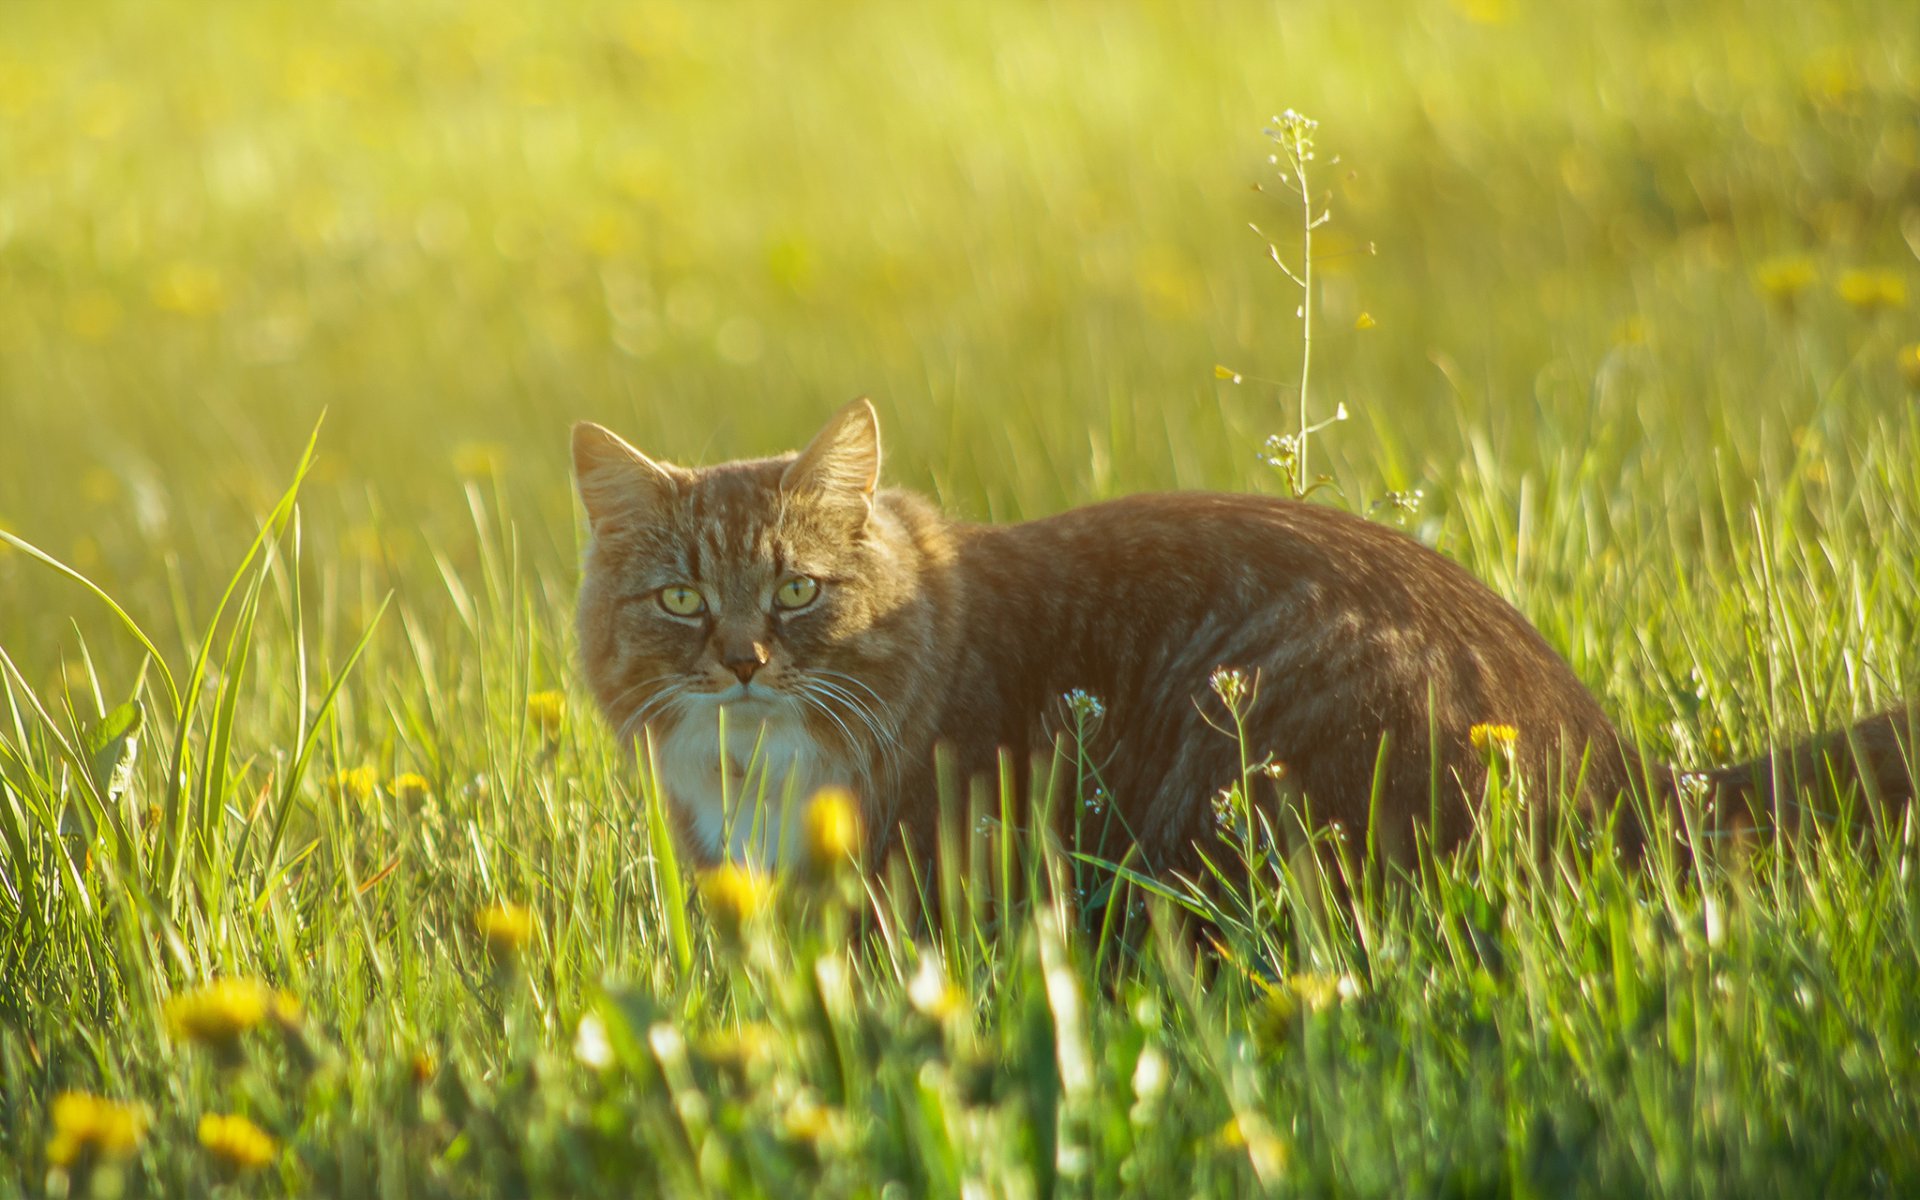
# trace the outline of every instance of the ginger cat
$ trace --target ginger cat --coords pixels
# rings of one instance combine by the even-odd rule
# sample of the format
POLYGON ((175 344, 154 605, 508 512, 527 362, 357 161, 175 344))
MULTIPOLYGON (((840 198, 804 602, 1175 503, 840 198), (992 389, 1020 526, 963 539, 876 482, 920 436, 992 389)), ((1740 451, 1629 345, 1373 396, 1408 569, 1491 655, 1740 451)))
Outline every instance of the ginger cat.
POLYGON ((1443 849, 1467 835, 1489 765, 1470 733, 1477 723, 1513 726, 1512 767, 1541 802, 1565 796, 1598 817, 1619 813, 1615 837, 1635 854, 1644 835, 1622 793, 1649 783, 1664 804, 1710 791, 1734 804, 1734 820, 1772 820, 1774 780, 1857 776, 1879 800, 1903 804, 1915 791, 1902 744, 1914 728, 1911 712, 1885 713, 1781 755, 1691 776, 1640 761, 1565 662, 1514 608, 1457 565, 1397 531, 1330 508, 1251 495, 1192 493, 1128 497, 1009 527, 958 523, 912 493, 879 489, 880 437, 872 405, 861 399, 842 409, 801 453, 695 469, 655 462, 602 427, 582 422, 572 432, 576 483, 592 528, 577 617, 582 668, 609 722, 624 745, 647 741, 686 849, 701 863, 780 856, 782 804, 830 783, 850 788, 861 802, 872 862, 902 843, 929 851, 939 819, 934 748, 948 746, 962 779, 996 776, 1004 752, 1020 774, 1059 734, 1059 697, 1077 688, 1101 699, 1101 775, 1118 814, 1104 854, 1116 861, 1131 842, 1151 870, 1189 869, 1216 836, 1211 799, 1239 775, 1241 758, 1211 678, 1224 666, 1259 684, 1245 717, 1250 753, 1283 765, 1286 788, 1305 796, 1314 819, 1373 834, 1388 857, 1406 861, 1420 827, 1443 849))

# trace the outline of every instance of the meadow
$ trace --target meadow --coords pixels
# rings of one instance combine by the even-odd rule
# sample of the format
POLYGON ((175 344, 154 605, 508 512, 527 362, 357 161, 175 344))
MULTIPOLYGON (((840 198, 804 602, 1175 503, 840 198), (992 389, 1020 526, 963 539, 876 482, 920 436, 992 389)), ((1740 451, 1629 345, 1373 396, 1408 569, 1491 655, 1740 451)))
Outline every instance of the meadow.
POLYGON ((682 2, 126 3, 11 3, 0 18, 0 814, 0 1196, 1920 1195, 1920 894, 1911 821, 1702 858, 1684 828, 1642 869, 1572 827, 1540 858, 1522 845, 1529 798, 1496 790, 1468 847, 1378 882, 1352 846, 1353 897, 1282 857, 1216 909, 983 820, 922 918, 905 883, 837 862, 775 881, 688 873, 663 835, 658 793, 601 729, 570 663, 579 528, 565 453, 572 420, 601 420, 657 456, 690 463, 790 449, 852 395, 878 404, 890 479, 974 519, 1013 520, 1160 487, 1285 491, 1262 448, 1300 423, 1301 305, 1302 222, 1264 130, 1287 108, 1316 118, 1310 412, 1317 502, 1400 522, 1518 604, 1650 753, 1681 763, 1723 762, 1920 693, 1920 28, 1901 1, 1360 0, 1338 5, 682 2))

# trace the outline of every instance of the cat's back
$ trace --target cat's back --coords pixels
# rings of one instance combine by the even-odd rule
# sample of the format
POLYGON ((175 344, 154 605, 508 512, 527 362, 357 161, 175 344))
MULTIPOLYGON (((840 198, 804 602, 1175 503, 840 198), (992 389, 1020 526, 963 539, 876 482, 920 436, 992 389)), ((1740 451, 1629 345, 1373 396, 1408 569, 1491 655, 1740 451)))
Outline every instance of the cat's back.
POLYGON ((1129 495, 1011 526, 957 526, 953 536, 974 567, 994 575, 1022 573, 1066 585, 1057 592, 1065 599, 1098 588, 1111 598, 1137 602, 1162 600, 1201 617, 1214 617, 1290 597, 1317 608, 1329 606, 1414 620, 1445 615, 1455 622, 1506 624, 1515 620, 1530 633, 1524 618, 1460 566, 1400 531, 1327 506, 1266 496, 1205 492, 1170 492, 1129 495))
MULTIPOLYGON (((1250 751, 1288 762, 1307 791, 1342 816, 1363 816, 1375 769, 1384 769, 1391 800, 1424 816, 1434 766, 1469 781, 1481 765, 1468 736, 1475 723, 1509 724, 1521 730, 1523 756, 1540 775, 1557 769, 1562 750, 1603 749, 1613 784, 1618 743, 1609 721, 1561 657, 1514 607, 1457 564, 1396 529, 1321 505, 1250 495, 1190 492, 1134 495, 1016 525, 956 527, 953 533, 979 662, 1026 706, 1078 687, 1108 700, 1118 735, 1140 749, 1116 760, 1119 771, 1138 758, 1135 792, 1160 794, 1162 801, 1131 816, 1150 828, 1189 814, 1193 789, 1217 787, 1237 759, 1212 728, 1224 714, 1210 692, 1215 671, 1228 667, 1259 683, 1248 729, 1261 742, 1250 751)), ((1165 828, 1175 843, 1189 831, 1165 828)))

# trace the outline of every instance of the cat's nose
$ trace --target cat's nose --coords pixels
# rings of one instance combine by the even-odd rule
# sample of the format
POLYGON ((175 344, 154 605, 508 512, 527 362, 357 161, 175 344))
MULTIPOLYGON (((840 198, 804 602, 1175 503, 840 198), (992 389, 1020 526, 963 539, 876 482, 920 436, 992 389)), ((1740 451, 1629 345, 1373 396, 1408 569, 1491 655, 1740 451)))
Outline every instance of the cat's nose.
POLYGON ((768 662, 768 654, 765 646, 757 642, 750 642, 746 647, 735 650, 722 659, 722 665, 736 676, 743 685, 750 683, 756 672, 768 662))

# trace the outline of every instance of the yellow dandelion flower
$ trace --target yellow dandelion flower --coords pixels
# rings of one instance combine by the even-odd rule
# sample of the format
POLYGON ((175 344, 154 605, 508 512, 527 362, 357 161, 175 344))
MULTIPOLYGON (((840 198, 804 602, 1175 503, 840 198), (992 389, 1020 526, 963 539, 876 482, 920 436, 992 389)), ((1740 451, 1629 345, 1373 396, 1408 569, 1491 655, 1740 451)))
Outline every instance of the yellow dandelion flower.
POLYGON ((503 964, 515 961, 530 942, 534 928, 534 918, 530 910, 517 904, 503 902, 487 906, 476 915, 476 925, 488 952, 496 961, 503 964))
POLYGON ((1636 315, 1624 319, 1615 326, 1613 332, 1613 341, 1620 346, 1638 346, 1647 344, 1650 339, 1651 326, 1644 316, 1636 315))
POLYGON ((765 874, 750 866, 730 863, 701 873, 698 883, 699 890, 712 920, 721 931, 729 936, 737 935, 743 926, 757 917, 767 907, 772 891, 772 882, 765 874))
POLYGON ((1907 298, 1905 281, 1897 272, 1885 269, 1849 270, 1842 274, 1836 284, 1836 290, 1843 301, 1856 310, 1868 314, 1884 310, 1904 307, 1907 298))
POLYGON ((74 297, 67 303, 64 313, 64 322, 69 332, 86 341, 99 342, 109 337, 119 326, 122 316, 119 302, 109 293, 94 289, 74 297))
POLYGON ((333 795, 356 804, 364 804, 372 795, 378 782, 378 773, 371 765, 354 768, 337 770, 329 777, 328 788, 333 795))
POLYGON ((960 1011, 966 1002, 966 994, 949 979, 937 957, 930 952, 922 955, 919 968, 908 983, 906 991, 908 1000, 915 1010, 931 1020, 942 1021, 960 1011))
POLYGON ((1291 1158, 1287 1143, 1273 1132, 1267 1121, 1257 1113, 1248 1111, 1229 1118, 1214 1135, 1213 1141, 1216 1151, 1232 1155, 1245 1154, 1262 1179, 1271 1179, 1284 1171, 1291 1158))
POLYGON ((1818 107, 1825 109, 1845 109, 1860 95, 1862 81, 1860 73, 1854 63, 1830 51, 1810 63, 1802 70, 1802 82, 1808 99, 1818 107))
POLYGON ((1517 743, 1518 731, 1513 725, 1497 723, 1476 723, 1469 730, 1470 742, 1475 749, 1484 752, 1492 750, 1510 751, 1517 743))
POLYGON ((527 699, 527 711, 530 721, 549 740, 557 737, 563 725, 565 716, 565 694, 558 690, 544 690, 529 695, 527 699))
POLYGON ((734 1029, 710 1033, 699 1040, 695 1048, 703 1059, 715 1066, 735 1074, 744 1074, 774 1057, 777 1040, 770 1026, 760 1022, 747 1022, 734 1029))
POLYGON ((198 1140, 211 1154, 232 1169, 240 1171, 257 1169, 270 1165, 278 1157, 279 1145, 275 1139, 246 1117, 238 1114, 209 1114, 202 1116, 198 1126, 198 1140))
POLYGON ((54 1133, 47 1146, 47 1158, 52 1165, 63 1167, 73 1166, 88 1154, 103 1158, 126 1158, 137 1149, 144 1136, 146 1116, 139 1107, 82 1092, 66 1091, 55 1097, 51 1111, 54 1133))
POLYGON ((1515 14, 1513 0, 1453 0, 1453 7, 1464 18, 1475 23, 1485 25, 1502 25, 1510 22, 1515 14))
POLYGON ((388 786, 389 794, 406 805, 412 807, 424 803, 431 795, 431 785, 425 777, 417 773, 407 772, 399 775, 390 780, 388 786))
POLYGON ((1358 981, 1351 975, 1337 975, 1321 972, 1296 973, 1287 979, 1286 987, 1308 1011, 1317 1012, 1358 997, 1360 993, 1358 981))
POLYGON ((851 793, 842 788, 829 787, 821 790, 814 795, 803 814, 802 823, 807 860, 817 872, 826 873, 846 866, 858 852, 861 844, 861 828, 857 803, 851 793))
POLYGON ((787 1140, 811 1147, 831 1146, 843 1140, 844 1119, 838 1110, 822 1105, 811 1093, 801 1092, 790 1104, 781 1118, 781 1130, 787 1140))
POLYGON ((151 299, 156 308, 187 317, 205 317, 218 312, 226 306, 228 298, 225 280, 217 270, 205 263, 177 262, 168 266, 153 280, 150 290, 151 299))
POLYGON ((111 503, 121 495, 122 485, 121 477, 108 467, 96 466, 87 470, 80 478, 80 492, 87 501, 98 506, 111 503))
POLYGON ((240 978, 223 978, 177 996, 168 1002, 166 1010, 168 1022, 177 1035, 217 1050, 230 1051, 237 1046, 239 1038, 266 1018, 274 993, 263 984, 255 980, 240 978))
POLYGON ((506 458, 505 448, 495 443, 467 442, 455 447, 452 454, 452 460, 456 473, 464 479, 477 481, 493 479, 499 475, 506 458))
POLYGON ((1901 347, 1896 354, 1896 366, 1909 388, 1920 391, 1920 341, 1901 347))
POLYGON ((1818 272, 1814 263, 1806 257, 1774 258, 1759 265, 1753 276, 1754 286, 1767 300, 1784 310, 1791 312, 1803 294, 1817 282, 1818 272))

